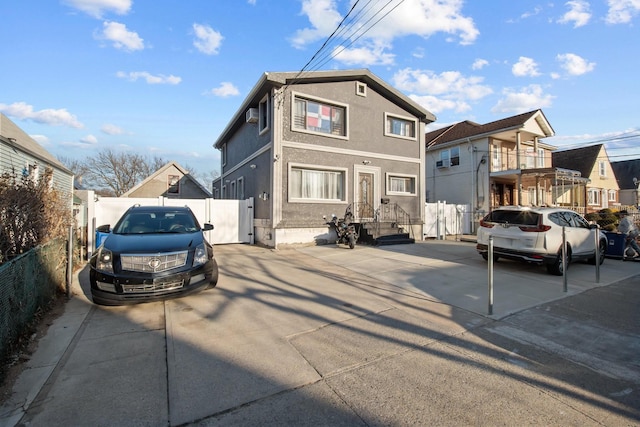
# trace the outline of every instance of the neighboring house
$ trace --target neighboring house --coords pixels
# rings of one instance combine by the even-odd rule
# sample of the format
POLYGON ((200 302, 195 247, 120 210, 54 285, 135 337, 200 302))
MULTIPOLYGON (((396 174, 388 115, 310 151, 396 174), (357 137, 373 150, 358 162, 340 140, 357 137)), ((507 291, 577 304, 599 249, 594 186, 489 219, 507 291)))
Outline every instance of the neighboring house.
POLYGON ((7 173, 14 176, 26 176, 38 181, 48 169, 52 169, 52 187, 56 189, 68 203, 70 213, 73 205, 73 184, 74 178, 73 173, 69 170, 58 160, 22 130, 5 115, 0 112, 0 174, 7 173))
POLYGON ((172 161, 165 165, 141 182, 120 196, 128 198, 143 198, 158 197, 162 196, 170 198, 187 199, 200 199, 211 198, 212 194, 187 171, 176 162, 172 161))
POLYGON ((335 214, 341 218, 350 205, 357 222, 364 223, 384 212, 407 212, 410 224, 406 225, 415 236, 422 236, 424 219, 424 142, 425 126, 436 119, 431 113, 367 70, 264 73, 214 144, 221 152, 221 177, 214 182, 214 196, 218 198, 241 199, 254 197, 255 238, 258 243, 273 247, 283 244, 321 242, 329 237, 323 215, 335 214))
POLYGON ((619 188, 619 201, 622 206, 633 206, 640 207, 640 159, 632 159, 623 161, 611 162, 611 166, 613 170, 617 180, 619 188))
POLYGON ((554 131, 541 110, 536 110, 485 124, 464 121, 430 132, 426 134, 426 177, 427 181, 426 192, 427 202, 445 201, 456 204, 469 204, 471 208, 472 230, 476 228, 478 221, 494 207, 507 205, 550 205, 556 203, 559 188, 577 186, 585 182, 576 171, 566 170, 552 167, 551 153, 556 148, 540 141, 544 138, 554 136, 554 131))
POLYGON ((590 179, 585 187, 572 196, 580 202, 585 201, 586 210, 580 213, 596 212, 602 209, 621 206, 618 199, 619 187, 605 148, 603 144, 598 144, 579 148, 553 152, 553 166, 580 171, 582 177, 590 179))

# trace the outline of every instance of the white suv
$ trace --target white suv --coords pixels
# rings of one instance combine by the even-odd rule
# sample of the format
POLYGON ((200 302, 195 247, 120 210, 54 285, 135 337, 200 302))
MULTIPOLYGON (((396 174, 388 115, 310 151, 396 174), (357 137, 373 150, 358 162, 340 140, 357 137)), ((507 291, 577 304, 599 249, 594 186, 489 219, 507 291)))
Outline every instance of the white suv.
MULTIPOLYGON (((594 231, 596 225, 591 226, 581 215, 570 209, 543 207, 545 208, 513 206, 504 206, 495 209, 481 220, 477 235, 477 250, 487 261, 489 237, 493 235, 494 262, 500 257, 539 264, 545 264, 550 274, 563 275, 561 251, 562 251, 562 229, 564 225, 567 244, 567 261, 585 260, 595 265, 596 247, 594 231)), ((607 244, 606 236, 599 230, 598 244, 600 264, 604 261, 607 244)))

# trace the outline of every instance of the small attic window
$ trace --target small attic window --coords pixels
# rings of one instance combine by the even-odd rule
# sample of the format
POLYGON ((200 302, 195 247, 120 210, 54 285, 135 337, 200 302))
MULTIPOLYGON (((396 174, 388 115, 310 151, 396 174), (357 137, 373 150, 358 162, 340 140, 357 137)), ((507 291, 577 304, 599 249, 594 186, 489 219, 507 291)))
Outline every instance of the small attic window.
POLYGON ((360 82, 356 82, 356 95, 364 97, 366 97, 367 87, 368 86, 364 83, 360 82))

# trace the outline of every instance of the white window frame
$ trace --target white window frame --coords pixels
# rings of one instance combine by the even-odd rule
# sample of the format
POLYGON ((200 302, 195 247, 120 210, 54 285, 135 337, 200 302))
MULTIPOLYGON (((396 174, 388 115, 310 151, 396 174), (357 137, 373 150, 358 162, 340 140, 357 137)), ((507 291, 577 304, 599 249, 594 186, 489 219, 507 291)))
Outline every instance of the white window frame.
POLYGON ((227 162, 227 145, 226 143, 222 145, 221 150, 221 154, 222 166, 225 166, 227 162))
POLYGON ((417 175, 406 174, 396 173, 387 172, 385 181, 386 183, 386 195, 409 196, 417 196, 417 175), (394 191, 390 188, 392 188, 391 182, 393 178, 407 179, 411 180, 413 188, 412 191, 394 191))
POLYGON ((368 96, 367 95, 367 86, 365 83, 356 81, 356 95, 364 97, 368 96))
POLYGON ((287 176, 288 180, 288 203, 341 203, 346 201, 348 184, 348 168, 339 168, 321 165, 306 164, 300 163, 289 163, 287 176), (294 194, 292 174, 294 170, 304 170, 326 172, 334 172, 342 174, 342 179, 341 198, 330 199, 297 197, 291 196, 294 194))
POLYGON ((229 183, 230 191, 230 196, 229 198, 233 200, 237 199, 237 195, 236 180, 234 180, 229 183))
POLYGON ((259 116, 258 127, 260 135, 265 133, 269 130, 270 120, 270 99, 268 94, 260 102, 258 108, 259 112, 259 116))
POLYGON ((602 177, 606 177, 606 162, 602 160, 598 161, 599 172, 599 176, 602 177))
POLYGON ((612 189, 611 189, 609 190, 608 191, 608 200, 611 202, 616 202, 616 190, 612 189))
POLYGON ((493 141, 491 144, 491 159, 492 171, 502 171, 502 148, 500 142, 493 141))
POLYGON ((445 149, 440 151, 440 160, 442 163, 444 168, 445 167, 449 167, 450 165, 450 153, 449 149, 445 149))
POLYGON ((416 118, 404 116, 385 112, 384 115, 384 135, 390 137, 408 140, 415 141, 417 136, 418 123, 416 118), (405 135, 394 133, 392 131, 392 126, 389 125, 392 120, 396 120, 408 124, 412 125, 411 127, 412 135, 405 135))
POLYGON ((544 168, 545 166, 545 150, 542 148, 538 148, 537 153, 537 158, 538 156, 537 163, 537 167, 540 168, 544 168))
POLYGON ((600 200, 601 194, 600 190, 592 188, 593 189, 588 189, 588 203, 589 205, 600 206, 601 204, 600 200))
POLYGON ((449 160, 450 166, 459 166, 460 162, 460 147, 453 147, 449 150, 450 152, 449 160), (455 157, 454 155, 454 151, 457 151, 457 155, 455 157), (454 158, 457 158, 457 163, 454 163, 454 158))
POLYGON ((345 140, 349 139, 349 111, 348 104, 341 103, 317 97, 311 96, 296 92, 292 92, 291 101, 291 130, 295 132, 300 132, 327 137, 345 140), (332 107, 343 109, 343 134, 335 134, 331 132, 324 132, 312 130, 306 127, 306 115, 309 110, 305 111, 305 126, 304 128, 296 126, 296 100, 302 100, 332 107))
POLYGON ((221 199, 227 199, 227 186, 225 185, 223 185, 221 191, 221 199))

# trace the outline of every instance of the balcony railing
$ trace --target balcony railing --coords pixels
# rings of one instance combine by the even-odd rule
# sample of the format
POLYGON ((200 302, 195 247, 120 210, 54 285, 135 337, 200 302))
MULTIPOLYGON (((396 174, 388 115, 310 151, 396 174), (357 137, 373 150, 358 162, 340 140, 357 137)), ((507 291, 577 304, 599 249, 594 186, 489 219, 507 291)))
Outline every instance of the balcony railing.
POLYGON ((552 167, 551 152, 546 152, 541 156, 536 153, 526 150, 520 150, 520 155, 518 156, 517 150, 507 150, 503 149, 498 152, 492 152, 491 171, 494 172, 513 170, 519 170, 552 167))

